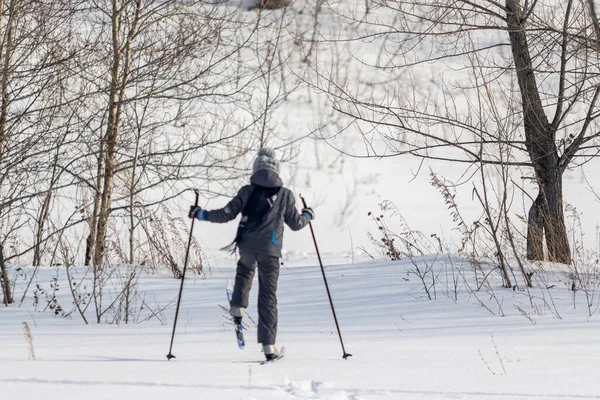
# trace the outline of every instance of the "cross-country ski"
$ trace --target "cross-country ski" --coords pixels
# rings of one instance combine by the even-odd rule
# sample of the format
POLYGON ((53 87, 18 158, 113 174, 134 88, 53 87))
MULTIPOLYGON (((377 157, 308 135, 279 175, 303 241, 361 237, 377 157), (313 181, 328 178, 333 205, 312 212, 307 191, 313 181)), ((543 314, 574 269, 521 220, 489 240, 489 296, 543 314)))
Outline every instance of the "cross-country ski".
POLYGON ((285 348, 283 345, 279 350, 272 354, 265 360, 261 362, 261 365, 269 364, 274 362, 279 361, 285 356, 285 348))
MULTIPOLYGON (((233 316, 232 321, 234 326, 238 347, 241 349, 245 349, 244 331, 242 323, 242 318, 233 316)), ((231 280, 227 280, 226 287, 226 293, 228 301, 228 304, 231 304, 231 300, 233 291, 233 285, 231 280)))

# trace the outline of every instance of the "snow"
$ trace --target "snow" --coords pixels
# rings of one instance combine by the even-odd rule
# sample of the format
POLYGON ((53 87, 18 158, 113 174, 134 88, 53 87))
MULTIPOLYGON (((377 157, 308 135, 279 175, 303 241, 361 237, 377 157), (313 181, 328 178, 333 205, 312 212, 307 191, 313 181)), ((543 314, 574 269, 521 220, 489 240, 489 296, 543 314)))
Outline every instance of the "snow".
MULTIPOLYGON (((139 324, 84 324, 76 312, 67 318, 33 310, 31 297, 20 307, 3 308, 0 314, 3 341, 0 350, 0 388, 4 398, 103 399, 163 399, 450 399, 591 399, 600 397, 600 383, 595 366, 600 355, 596 336, 600 323, 596 315, 589 317, 584 294, 577 291, 575 304, 564 272, 545 272, 555 284, 551 290, 532 289, 532 304, 523 290, 501 289, 499 276, 493 272, 490 287, 472 293, 466 285, 474 285, 472 268, 467 261, 456 257, 424 258, 413 260, 422 267, 431 264, 438 277, 435 300, 428 300, 411 260, 365 262, 347 265, 326 265, 326 272, 347 353, 354 354, 345 361, 316 259, 282 268, 278 292, 280 317, 278 343, 286 347, 286 358, 272 365, 259 366, 263 356, 255 339, 255 326, 246 331, 246 350, 238 350, 233 329, 219 305, 226 305, 225 282, 235 274, 232 266, 223 265, 204 276, 187 276, 173 349, 176 360, 166 361, 174 314, 172 305, 164 313, 164 326, 156 318, 139 324), (30 359, 22 324, 26 321, 32 332, 35 361, 30 359), (462 275, 455 290, 446 284, 453 273, 462 275)), ((176 299, 180 282, 165 275, 143 275, 139 281, 138 294, 152 295, 158 304, 167 304, 176 299)), ((64 282, 64 274, 53 267, 38 271, 37 282, 46 287, 59 271, 58 283, 64 282)), ((70 294, 67 289, 56 298, 68 313, 70 294)), ((255 319, 256 281, 248 313, 255 319)))

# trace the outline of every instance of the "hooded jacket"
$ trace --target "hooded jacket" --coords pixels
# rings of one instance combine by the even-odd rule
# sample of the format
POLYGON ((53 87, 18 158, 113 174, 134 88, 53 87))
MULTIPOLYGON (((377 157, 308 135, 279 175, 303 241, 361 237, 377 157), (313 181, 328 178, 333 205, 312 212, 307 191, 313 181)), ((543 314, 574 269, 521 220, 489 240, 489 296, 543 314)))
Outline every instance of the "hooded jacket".
POLYGON ((207 212, 207 220, 211 222, 224 223, 233 220, 244 208, 253 190, 253 185, 261 186, 267 188, 281 188, 278 192, 270 198, 272 206, 261 223, 244 233, 237 244, 240 252, 251 253, 280 257, 283 241, 284 222, 294 231, 299 230, 308 224, 309 217, 298 212, 295 205, 295 198, 291 191, 283 186, 283 183, 277 172, 269 169, 262 169, 253 173, 251 177, 251 185, 246 185, 242 187, 234 198, 223 208, 207 212))

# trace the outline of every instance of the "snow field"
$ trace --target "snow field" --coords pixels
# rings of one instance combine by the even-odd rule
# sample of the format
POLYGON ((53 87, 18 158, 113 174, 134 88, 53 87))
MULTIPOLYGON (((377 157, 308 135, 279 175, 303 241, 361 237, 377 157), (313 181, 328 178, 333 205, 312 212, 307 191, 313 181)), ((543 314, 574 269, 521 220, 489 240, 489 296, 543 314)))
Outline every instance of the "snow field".
MULTIPOLYGON (((260 367, 262 358, 253 327, 246 331, 247 349, 238 350, 234 333, 219 305, 226 305, 225 282, 235 274, 232 265, 216 267, 205 277, 187 276, 173 350, 176 360, 166 361, 174 314, 174 305, 164 311, 166 326, 153 319, 140 324, 86 324, 74 313, 70 319, 34 311, 29 297, 20 308, 3 309, 0 318, 4 340, 0 352, 0 388, 4 399, 31 399, 41 397, 56 399, 165 399, 463 399, 591 399, 600 397, 600 385, 595 367, 599 356, 596 331, 600 328, 597 316, 587 318, 583 295, 577 298, 577 309, 573 309, 572 295, 559 285, 548 291, 561 313, 561 320, 534 299, 539 311, 535 314, 524 293, 500 288, 495 276, 491 288, 498 301, 485 289, 476 294, 496 315, 485 309, 466 288, 460 289, 456 303, 444 293, 444 285, 439 280, 436 301, 427 299, 408 259, 397 262, 370 262, 348 265, 325 266, 346 350, 354 355, 344 361, 318 265, 282 267, 279 290, 280 318, 278 345, 286 345, 286 358, 280 362, 260 367), (31 328, 36 361, 30 360, 22 324, 25 320, 31 328), (498 316, 499 302, 505 315, 498 316), (524 316, 517 306, 530 316, 524 316)), ((153 295, 159 305, 175 300, 180 282, 167 276, 156 275, 140 277, 138 292, 153 295)), ((37 279, 41 286, 56 273, 50 268, 39 271, 37 279)), ((469 265, 453 257, 449 262, 469 275, 469 265)), ((248 314, 255 319, 256 281, 248 314)), ((441 262, 436 263, 436 271, 448 271, 441 262)), ((432 261, 426 258, 415 260, 422 266, 432 261)))

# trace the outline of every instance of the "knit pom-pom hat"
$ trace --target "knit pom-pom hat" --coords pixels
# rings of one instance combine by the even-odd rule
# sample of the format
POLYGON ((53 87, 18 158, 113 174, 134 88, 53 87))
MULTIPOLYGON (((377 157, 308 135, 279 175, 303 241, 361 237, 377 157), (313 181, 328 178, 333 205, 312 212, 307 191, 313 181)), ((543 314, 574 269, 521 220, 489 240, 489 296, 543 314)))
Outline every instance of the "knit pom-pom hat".
POLYGON ((258 153, 253 165, 253 173, 254 173, 260 170, 270 170, 279 173, 279 162, 276 158, 276 155, 274 150, 270 148, 261 148, 258 153))

